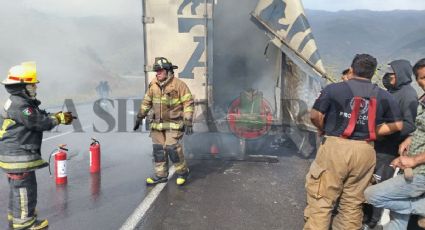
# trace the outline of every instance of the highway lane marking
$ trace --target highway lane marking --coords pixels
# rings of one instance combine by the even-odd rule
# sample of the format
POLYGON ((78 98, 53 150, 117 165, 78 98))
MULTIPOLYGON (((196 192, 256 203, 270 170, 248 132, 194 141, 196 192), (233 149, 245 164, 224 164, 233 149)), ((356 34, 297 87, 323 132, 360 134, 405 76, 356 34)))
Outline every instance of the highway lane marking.
MULTIPOLYGON (((67 132, 53 136, 42 139, 42 141, 45 141, 53 139, 59 137, 69 134, 75 132, 73 131, 69 131, 67 132)), ((90 125, 82 127, 83 130, 90 127, 92 125, 90 125)))
MULTIPOLYGON (((135 229, 138 223, 140 222, 159 195, 164 188, 168 182, 164 183, 162 183, 155 185, 155 186, 149 193, 145 198, 133 212, 119 230, 131 230, 135 229)), ((169 172, 169 179, 174 175, 175 171, 175 170, 174 166, 171 166, 169 172)))

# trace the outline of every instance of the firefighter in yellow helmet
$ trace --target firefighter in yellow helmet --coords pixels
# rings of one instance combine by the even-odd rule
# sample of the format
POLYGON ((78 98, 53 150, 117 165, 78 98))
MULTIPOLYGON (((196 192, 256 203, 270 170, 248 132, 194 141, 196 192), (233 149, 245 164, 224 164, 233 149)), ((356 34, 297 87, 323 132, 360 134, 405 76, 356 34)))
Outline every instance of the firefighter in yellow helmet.
POLYGON ((2 82, 10 96, 6 102, 0 117, 0 168, 6 172, 10 187, 8 214, 9 227, 12 229, 27 229, 34 230, 47 228, 48 224, 47 220, 38 220, 35 211, 37 200, 37 186, 35 170, 49 165, 41 157, 41 147, 43 132, 51 129, 59 124, 71 124, 73 118, 71 113, 67 112, 60 112, 53 114, 49 114, 39 108, 40 102, 36 98, 37 82, 38 84, 36 66, 34 62, 26 62, 11 68, 6 79, 2 82))
POLYGON ((182 185, 186 182, 189 171, 184 158, 183 149, 180 142, 184 134, 188 135, 192 134, 193 100, 192 95, 187 85, 182 81, 174 76, 174 70, 178 68, 163 57, 157 57, 153 66, 154 71, 156 71, 156 78, 151 81, 145 95, 138 114, 134 130, 138 129, 143 120, 152 108, 153 114, 152 121, 150 125, 153 145, 153 154, 155 165, 155 176, 146 179, 147 185, 153 185, 166 182, 168 177, 168 157, 174 163, 177 176, 176 185, 182 185))

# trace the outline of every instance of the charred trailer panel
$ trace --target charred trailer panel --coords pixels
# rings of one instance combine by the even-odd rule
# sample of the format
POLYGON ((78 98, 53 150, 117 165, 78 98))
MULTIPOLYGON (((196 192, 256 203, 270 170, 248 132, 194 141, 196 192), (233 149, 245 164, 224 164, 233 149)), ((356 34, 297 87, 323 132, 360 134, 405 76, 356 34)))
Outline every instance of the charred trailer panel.
POLYGON ((142 18, 143 26, 145 63, 144 67, 147 85, 155 77, 155 73, 152 68, 155 57, 166 57, 179 68, 175 70, 175 76, 183 80, 189 87, 195 99, 195 115, 196 119, 195 129, 199 132, 204 132, 209 131, 205 121, 209 98, 212 84, 208 83, 210 74, 208 66, 212 66, 212 61, 209 52, 213 47, 208 42, 213 39, 208 39, 209 33, 212 29, 210 23, 212 23, 212 1, 170 0, 142 0, 143 14, 142 18))
POLYGON ((280 147, 285 146, 290 142, 302 156, 308 157, 315 151, 317 136, 314 128, 309 120, 309 110, 325 82, 321 77, 324 70, 312 33, 299 0, 246 0, 242 2, 237 0, 142 0, 144 11, 143 17, 145 50, 145 65, 146 81, 148 82, 156 75, 151 70, 154 58, 158 56, 165 56, 180 68, 175 71, 175 75, 187 83, 195 97, 195 112, 194 129, 198 134, 185 139, 186 149, 194 154, 210 152, 212 146, 219 146, 220 152, 238 156, 251 153, 269 154, 272 150, 277 155, 280 147))

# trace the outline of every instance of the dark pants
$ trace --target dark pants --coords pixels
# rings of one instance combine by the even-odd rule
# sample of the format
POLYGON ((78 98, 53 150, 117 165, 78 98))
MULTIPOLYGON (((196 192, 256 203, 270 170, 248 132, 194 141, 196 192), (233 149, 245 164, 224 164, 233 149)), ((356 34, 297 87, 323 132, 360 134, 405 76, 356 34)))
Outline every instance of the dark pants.
POLYGON ((12 214, 13 218, 13 229, 22 229, 27 227, 33 224, 35 220, 34 214, 37 201, 37 184, 35 172, 31 170, 31 172, 22 173, 18 173, 8 174, 8 179, 10 187, 8 210, 8 214, 12 214))
MULTIPOLYGON (((377 161, 374 176, 376 183, 379 183, 384 181, 393 177, 395 170, 391 167, 389 166, 392 161, 396 158, 396 156, 389 154, 381 153, 377 153, 377 161)), ((365 212, 365 222, 372 226, 376 225, 380 220, 383 212, 383 208, 377 208, 367 204, 364 210, 365 212)))

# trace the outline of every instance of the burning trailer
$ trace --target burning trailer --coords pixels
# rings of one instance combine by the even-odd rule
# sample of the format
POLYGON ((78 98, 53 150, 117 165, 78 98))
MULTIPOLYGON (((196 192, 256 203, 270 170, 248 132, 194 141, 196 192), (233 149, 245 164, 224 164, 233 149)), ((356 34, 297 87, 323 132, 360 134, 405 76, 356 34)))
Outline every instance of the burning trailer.
POLYGON ((176 1, 164 0, 142 0, 143 8, 143 29, 146 85, 156 76, 151 67, 156 56, 165 56, 180 68, 175 71, 175 76, 186 82, 195 98, 195 111, 194 130, 198 134, 185 138, 185 148, 188 153, 197 154, 209 153, 236 156, 242 159, 250 153, 279 154, 280 147, 292 145, 301 156, 308 157, 315 152, 318 141, 315 127, 310 122, 309 111, 327 80, 324 68, 310 27, 300 0, 180 0, 176 1))

